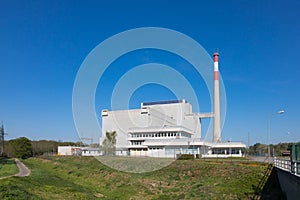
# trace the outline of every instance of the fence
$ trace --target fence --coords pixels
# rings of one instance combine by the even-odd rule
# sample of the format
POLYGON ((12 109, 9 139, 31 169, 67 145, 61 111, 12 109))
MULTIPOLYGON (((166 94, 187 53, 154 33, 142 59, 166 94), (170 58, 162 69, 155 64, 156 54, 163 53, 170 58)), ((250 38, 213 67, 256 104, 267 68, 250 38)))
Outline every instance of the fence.
POLYGON ((286 171, 290 171, 289 172, 298 176, 300 176, 300 161, 293 161, 285 159, 279 159, 275 157, 274 159, 274 163, 275 167, 279 168, 286 171))

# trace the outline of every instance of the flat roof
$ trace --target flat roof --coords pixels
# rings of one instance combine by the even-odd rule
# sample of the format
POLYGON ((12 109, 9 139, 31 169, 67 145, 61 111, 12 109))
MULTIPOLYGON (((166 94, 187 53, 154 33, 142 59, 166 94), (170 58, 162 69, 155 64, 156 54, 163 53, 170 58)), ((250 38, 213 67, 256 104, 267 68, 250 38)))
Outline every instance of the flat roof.
POLYGON ((180 103, 187 102, 187 101, 183 99, 181 100, 166 100, 162 101, 148 102, 143 102, 142 105, 145 106, 155 105, 162 104, 169 104, 180 103))
POLYGON ((187 127, 177 126, 166 126, 160 127, 152 126, 150 127, 143 127, 129 128, 127 132, 130 133, 154 133, 171 132, 184 132, 192 135, 193 134, 194 134, 192 130, 185 128, 187 127))
POLYGON ((155 139, 149 139, 147 138, 143 144, 143 145, 148 146, 179 146, 183 147, 190 146, 204 146, 214 148, 246 148, 246 146, 244 143, 240 142, 230 142, 214 143, 202 141, 201 142, 200 138, 184 138, 170 139, 172 138, 166 139, 159 139, 153 138, 155 139))

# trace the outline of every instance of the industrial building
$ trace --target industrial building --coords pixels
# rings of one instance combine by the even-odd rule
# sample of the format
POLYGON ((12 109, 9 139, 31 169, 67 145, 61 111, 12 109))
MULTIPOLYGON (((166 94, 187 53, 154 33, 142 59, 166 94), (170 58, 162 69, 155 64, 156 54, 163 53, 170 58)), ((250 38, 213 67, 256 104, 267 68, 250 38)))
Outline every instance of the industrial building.
POLYGON ((100 156, 101 154, 99 148, 84 147, 66 146, 58 146, 58 154, 56 155, 63 156, 100 156))
POLYGON ((107 110, 102 110, 102 136, 100 140, 102 146, 106 136, 106 132, 117 132, 115 154, 121 156, 132 156, 155 157, 174 158, 181 154, 191 154, 195 156, 200 155, 203 157, 242 157, 246 145, 240 142, 221 142, 220 116, 219 87, 218 60, 219 53, 214 53, 214 113, 193 113, 191 104, 184 99, 180 100, 163 101, 155 102, 144 102, 139 109, 123 110, 117 110, 113 111, 107 110), (214 131, 213 140, 210 142, 202 140, 201 135, 201 118, 214 118, 214 131))

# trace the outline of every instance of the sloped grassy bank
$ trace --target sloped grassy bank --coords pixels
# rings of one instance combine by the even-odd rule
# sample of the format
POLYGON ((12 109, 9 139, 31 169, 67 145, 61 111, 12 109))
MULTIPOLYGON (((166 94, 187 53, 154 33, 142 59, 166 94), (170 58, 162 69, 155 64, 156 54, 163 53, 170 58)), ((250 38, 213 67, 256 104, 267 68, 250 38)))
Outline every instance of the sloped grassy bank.
POLYGON ((131 173, 121 172, 110 168, 102 164, 93 157, 55 157, 31 158, 23 161, 31 170, 31 175, 28 177, 14 177, 3 180, 0 180, 0 199, 248 199, 252 197, 254 189, 262 177, 267 166, 257 163, 250 162, 243 160, 178 160, 166 167, 156 171, 144 173, 131 173))

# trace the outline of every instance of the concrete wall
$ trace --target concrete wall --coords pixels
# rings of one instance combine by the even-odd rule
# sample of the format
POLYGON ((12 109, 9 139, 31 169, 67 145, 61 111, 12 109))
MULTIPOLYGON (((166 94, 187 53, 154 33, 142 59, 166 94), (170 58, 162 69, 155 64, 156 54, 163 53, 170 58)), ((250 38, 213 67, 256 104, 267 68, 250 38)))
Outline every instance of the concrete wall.
POLYGON ((289 172, 276 167, 275 170, 276 170, 280 185, 283 192, 287 199, 287 200, 292 199, 290 200, 299 199, 300 197, 300 177, 292 174, 289 172))
POLYGON ((117 141, 116 147, 125 147, 130 145, 128 141, 128 130, 131 128, 161 127, 168 126, 181 126, 185 127, 190 130, 195 135, 194 137, 200 138, 201 134, 201 126, 200 121, 197 116, 192 114, 192 105, 186 102, 181 103, 163 104, 144 106, 148 108, 148 113, 142 113, 142 109, 123 110, 113 111, 105 111, 105 115, 102 115, 102 136, 100 140, 101 145, 105 137, 106 131, 117 131, 117 141))

